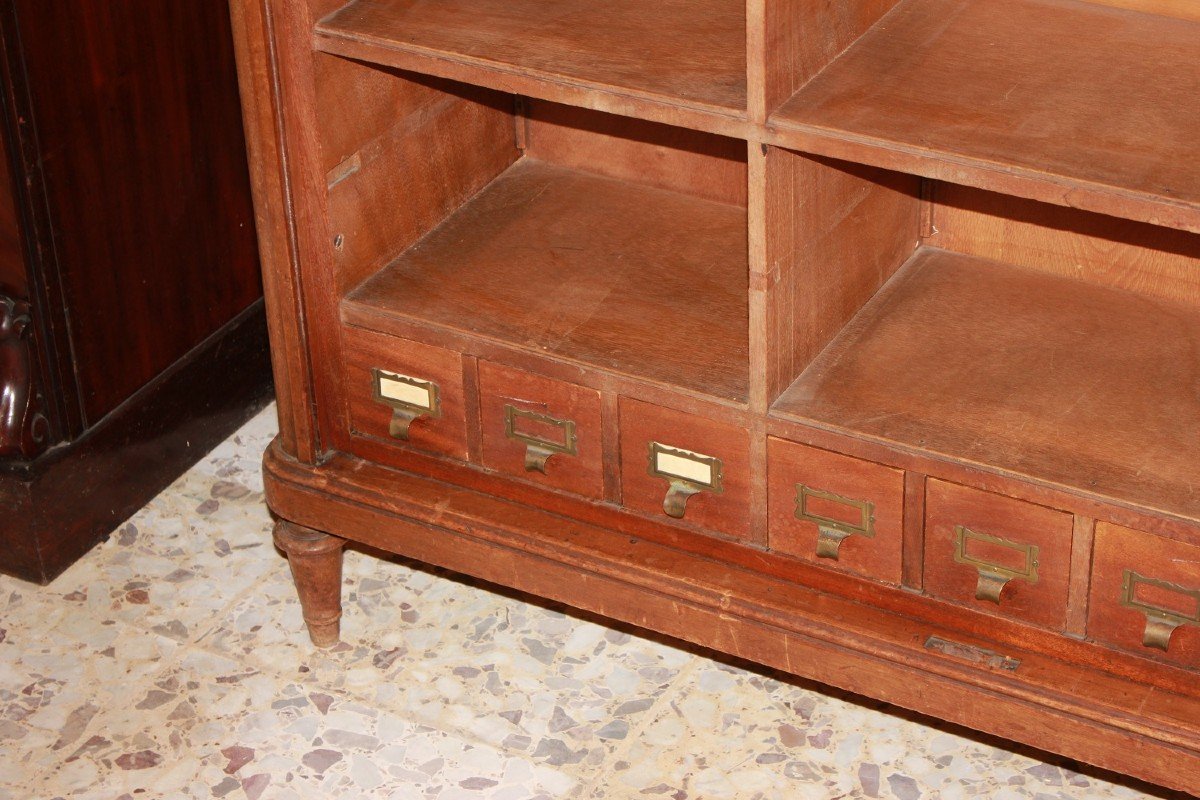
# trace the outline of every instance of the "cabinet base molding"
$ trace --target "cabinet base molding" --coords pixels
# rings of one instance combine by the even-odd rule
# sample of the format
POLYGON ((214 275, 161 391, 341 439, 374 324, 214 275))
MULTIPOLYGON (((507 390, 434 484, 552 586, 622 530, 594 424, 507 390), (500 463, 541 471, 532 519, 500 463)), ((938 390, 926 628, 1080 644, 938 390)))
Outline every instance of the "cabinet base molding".
POLYGON ((276 442, 265 455, 265 482, 269 506, 286 521, 283 546, 292 556, 318 549, 324 569, 296 572, 302 597, 323 598, 305 605, 313 640, 328 645, 329 621, 338 617, 327 605, 339 589, 340 538, 483 579, 846 690, 1178 790, 1191 791, 1200 783, 1200 696, 1186 690, 1195 683, 1180 679, 1177 692, 1086 663, 988 638, 960 629, 874 606, 612 527, 598 525, 338 453, 315 467, 295 461, 276 442), (303 542, 293 548, 289 538, 298 529, 303 542))
POLYGON ((33 461, 0 461, 0 508, 5 508, 0 536, 0 571, 38 584, 48 584, 271 400, 272 385, 263 302, 258 301, 218 330, 75 441, 53 448, 33 461))

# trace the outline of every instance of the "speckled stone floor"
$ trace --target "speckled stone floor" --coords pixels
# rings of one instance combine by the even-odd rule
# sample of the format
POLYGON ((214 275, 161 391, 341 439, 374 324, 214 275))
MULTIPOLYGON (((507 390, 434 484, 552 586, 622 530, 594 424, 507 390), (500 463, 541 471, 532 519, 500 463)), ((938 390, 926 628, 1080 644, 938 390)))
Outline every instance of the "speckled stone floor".
POLYGON ((410 564, 349 551, 345 568, 343 645, 323 653, 308 645, 285 561, 270 544, 270 521, 262 499, 258 457, 275 431, 273 406, 221 446, 48 588, 0 577, 0 800, 70 798, 386 798, 390 799, 655 798, 687 800, 734 798, 996 798, 1136 798, 1154 790, 1019 751, 889 709, 697 652, 410 564))

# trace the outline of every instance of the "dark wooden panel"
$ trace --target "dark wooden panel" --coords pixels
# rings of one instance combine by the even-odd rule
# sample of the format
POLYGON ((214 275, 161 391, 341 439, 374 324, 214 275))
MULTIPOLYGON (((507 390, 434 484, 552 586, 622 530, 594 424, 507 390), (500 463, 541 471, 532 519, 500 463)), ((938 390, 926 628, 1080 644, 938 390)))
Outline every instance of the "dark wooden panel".
POLYGON ((21 235, 17 199, 14 195, 14 189, 7 147, 0 146, 0 295, 7 294, 12 297, 26 297, 28 293, 26 267, 21 235))
POLYGON ((87 421, 93 423, 252 302, 261 294, 227 8, 224 3, 181 0, 122 0, 118 2, 80 3, 67 0, 16 0, 16 12, 57 258, 70 317, 71 350, 87 421))
POLYGON ((49 582, 150 500, 269 401, 273 397, 263 304, 257 302, 133 395, 129 401, 78 440, 52 450, 36 461, 0 461, 0 571, 39 583, 49 582))

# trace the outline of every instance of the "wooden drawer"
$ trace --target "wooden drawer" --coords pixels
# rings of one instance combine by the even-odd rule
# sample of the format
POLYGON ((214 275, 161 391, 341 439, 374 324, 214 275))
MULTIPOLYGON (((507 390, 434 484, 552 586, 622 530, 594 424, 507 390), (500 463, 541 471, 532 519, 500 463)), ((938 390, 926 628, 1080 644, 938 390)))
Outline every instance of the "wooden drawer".
POLYGON ((904 474, 901 470, 770 437, 768 441, 769 500, 769 543, 773 550, 898 585, 901 581, 904 493, 904 474))
POLYGON ((598 391, 482 361, 479 365, 483 453, 482 460, 486 467, 574 493, 598 499, 603 497, 603 457, 601 439, 601 400, 598 391))
POLYGON ((1100 521, 1097 525, 1089 602, 1088 635, 1098 641, 1192 668, 1200 668, 1200 548, 1100 521))
POLYGON ((626 507, 682 521, 737 537, 745 537, 749 531, 749 434, 742 428, 622 397, 620 404, 620 428, 622 499, 626 507))
POLYGON ((461 355, 441 348, 348 326, 343 333, 344 374, 351 433, 370 436, 402 446, 441 454, 465 460, 467 456, 466 413, 463 392, 461 355))
POLYGON ((1003 496, 932 479, 927 484, 924 586, 927 593, 986 611, 1059 630, 1065 625, 1073 531, 1073 515, 1003 496))

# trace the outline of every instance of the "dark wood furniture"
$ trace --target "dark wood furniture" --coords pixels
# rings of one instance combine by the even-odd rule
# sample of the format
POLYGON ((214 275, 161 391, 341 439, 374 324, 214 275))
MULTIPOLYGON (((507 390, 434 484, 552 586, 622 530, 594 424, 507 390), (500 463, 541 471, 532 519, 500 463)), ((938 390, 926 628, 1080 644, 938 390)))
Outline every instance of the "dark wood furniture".
POLYGON ((234 7, 280 405, 281 434, 265 457, 267 493, 316 644, 338 641, 340 552, 347 539, 413 557, 1177 789, 1200 787, 1200 151, 1200 14, 1190 2, 1039 0, 686 0, 563 0, 237 0, 234 7))
POLYGON ((249 184, 228 10, 222 2, 135 0, 90 3, 73 0, 12 0, 0 3, 0 107, 5 157, 0 159, 0 570, 41 583, 52 579, 229 433, 270 397, 270 377, 249 184))

